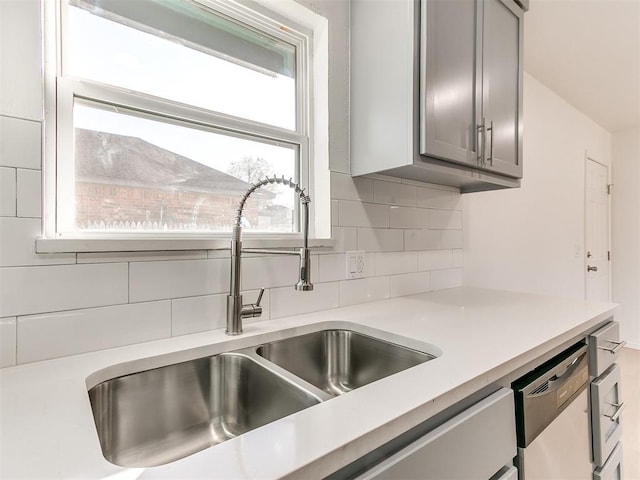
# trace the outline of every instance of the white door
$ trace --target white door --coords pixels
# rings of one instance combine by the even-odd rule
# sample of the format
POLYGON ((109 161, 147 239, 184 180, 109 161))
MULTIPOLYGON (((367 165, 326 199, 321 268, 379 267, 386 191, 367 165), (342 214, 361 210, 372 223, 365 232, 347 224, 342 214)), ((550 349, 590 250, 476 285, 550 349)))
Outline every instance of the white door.
POLYGON ((586 164, 586 260, 585 264, 586 286, 586 300, 605 301, 610 301, 609 288, 609 214, 608 191, 608 167, 588 158, 586 164))

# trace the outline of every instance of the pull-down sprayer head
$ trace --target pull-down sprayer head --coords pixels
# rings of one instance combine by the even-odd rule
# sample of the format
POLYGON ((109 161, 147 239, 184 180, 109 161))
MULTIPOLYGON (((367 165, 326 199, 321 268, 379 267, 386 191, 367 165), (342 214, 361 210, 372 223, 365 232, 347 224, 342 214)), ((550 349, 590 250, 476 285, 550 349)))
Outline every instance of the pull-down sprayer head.
POLYGON ((251 194, 260 187, 274 183, 286 185, 294 189, 298 196, 304 212, 303 225, 303 247, 297 252, 273 251, 254 249, 245 249, 245 251, 252 251, 256 253, 292 253, 300 256, 300 266, 299 279, 294 288, 299 291, 313 291, 313 285, 310 281, 310 252, 308 246, 309 216, 309 208, 310 198, 298 184, 294 183, 291 179, 287 180, 283 177, 279 178, 275 177, 268 177, 252 185, 242 197, 237 207, 235 221, 232 232, 231 249, 230 290, 227 300, 227 320, 226 335, 237 335, 242 333, 242 318, 259 317, 263 311, 259 304, 262 297, 262 290, 256 304, 243 304, 240 288, 241 284, 240 278, 242 249, 242 235, 241 218, 245 203, 251 194))
POLYGON ((270 184, 280 184, 288 186, 295 190, 298 195, 299 200, 303 208, 303 221, 302 225, 303 241, 303 247, 299 250, 300 262, 299 280, 295 285, 295 289, 299 291, 313 291, 313 285, 310 280, 311 276, 310 257, 310 251, 308 247, 309 221, 309 208, 310 198, 298 184, 294 183, 291 179, 287 180, 283 177, 274 176, 271 178, 268 177, 254 184, 249 188, 240 201, 237 207, 234 228, 233 227, 232 241, 241 242, 241 218, 245 203, 251 194, 260 187, 270 184))

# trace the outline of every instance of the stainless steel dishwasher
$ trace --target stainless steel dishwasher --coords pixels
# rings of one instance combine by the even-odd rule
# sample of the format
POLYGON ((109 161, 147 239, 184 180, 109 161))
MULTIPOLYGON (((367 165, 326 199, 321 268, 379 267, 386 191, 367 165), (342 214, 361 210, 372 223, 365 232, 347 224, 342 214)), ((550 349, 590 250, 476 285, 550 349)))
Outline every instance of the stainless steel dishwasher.
POLYGON ((592 472, 588 396, 587 386, 589 381, 589 359, 585 343, 578 343, 511 384, 515 394, 516 422, 518 454, 515 462, 519 472, 519 480, 549 480, 592 479, 592 472))

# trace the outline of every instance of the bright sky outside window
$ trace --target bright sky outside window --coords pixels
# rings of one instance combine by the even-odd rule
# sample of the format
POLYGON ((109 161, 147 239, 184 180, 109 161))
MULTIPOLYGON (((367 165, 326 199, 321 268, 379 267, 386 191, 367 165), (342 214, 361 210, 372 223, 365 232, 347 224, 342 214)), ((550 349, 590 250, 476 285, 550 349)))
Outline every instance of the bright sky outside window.
MULTIPOLYGON (((296 95, 295 72, 291 67, 295 64, 295 48, 281 41, 277 46, 288 63, 287 75, 276 72, 235 59, 212 49, 195 49, 192 44, 178 41, 173 37, 158 31, 150 33, 108 19, 77 7, 69 7, 69 54, 65 74, 133 90, 292 130, 296 127, 296 95)), ((247 36, 254 33, 247 29, 247 36)), ((171 12, 176 17, 181 13, 171 12)), ((208 24, 200 27, 205 30, 208 24)))

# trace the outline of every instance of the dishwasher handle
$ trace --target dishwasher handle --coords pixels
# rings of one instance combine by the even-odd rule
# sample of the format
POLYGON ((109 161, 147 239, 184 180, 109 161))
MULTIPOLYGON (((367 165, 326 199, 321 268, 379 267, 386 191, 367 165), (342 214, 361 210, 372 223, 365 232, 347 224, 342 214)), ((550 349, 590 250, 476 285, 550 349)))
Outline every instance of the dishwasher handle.
POLYGON ((565 369, 562 373, 558 372, 556 373, 548 379, 551 385, 559 387, 566 383, 575 373, 578 369, 581 364, 581 362, 587 354, 587 352, 585 352, 575 358, 567 365, 565 369))
POLYGON ((547 372, 547 376, 540 378, 536 381, 531 383, 523 392, 527 398, 538 397, 553 393, 564 387, 568 383, 572 381, 576 375, 588 365, 587 358, 586 349, 568 361, 563 362, 551 371, 547 372), (544 379, 542 382, 538 381, 544 379))

